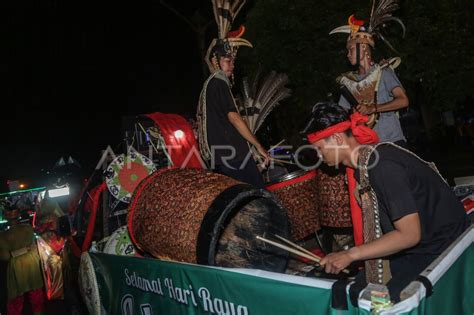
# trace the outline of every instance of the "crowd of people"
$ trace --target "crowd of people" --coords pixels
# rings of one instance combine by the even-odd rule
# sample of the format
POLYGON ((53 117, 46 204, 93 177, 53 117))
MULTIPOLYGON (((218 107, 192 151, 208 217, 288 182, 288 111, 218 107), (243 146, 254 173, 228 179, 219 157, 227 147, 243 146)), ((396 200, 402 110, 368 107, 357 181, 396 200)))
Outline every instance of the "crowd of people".
MULTIPOLYGON (((6 314, 22 314, 25 298, 28 299, 29 303, 34 314, 40 314, 44 311, 44 307, 46 298, 40 259, 36 244, 36 238, 32 224, 29 220, 25 222, 20 221, 22 211, 31 210, 28 205, 17 202, 12 204, 5 203, 2 205, 4 217, 8 222, 9 227, 6 231, 0 232, 0 256, 6 271, 6 280, 2 285, 2 292, 7 292, 6 301, 6 314)), ((5 299, 4 295, 1 300, 5 299)))
POLYGON ((0 259, 1 263, 0 274, 5 279, 1 283, 1 298, 2 313, 11 314, 23 314, 26 305, 27 313, 42 314, 46 311, 47 299, 60 299, 64 298, 63 281, 63 272, 68 268, 64 262, 65 250, 64 252, 65 236, 61 235, 60 218, 67 218, 56 200, 36 191, 33 193, 29 191, 24 192, 20 191, 9 195, 0 201, 0 207, 6 223, 0 232, 0 259))

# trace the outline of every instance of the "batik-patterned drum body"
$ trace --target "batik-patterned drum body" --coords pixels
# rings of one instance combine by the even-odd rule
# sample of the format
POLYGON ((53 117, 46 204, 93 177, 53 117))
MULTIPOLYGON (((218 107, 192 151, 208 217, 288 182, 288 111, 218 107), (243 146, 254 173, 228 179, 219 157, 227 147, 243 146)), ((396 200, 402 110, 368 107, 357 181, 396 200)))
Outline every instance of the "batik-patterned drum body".
POLYGON ((300 240, 315 233, 320 228, 319 221, 319 209, 317 201, 318 193, 318 189, 316 180, 317 176, 316 170, 308 171, 299 170, 285 175, 281 177, 266 187, 268 190, 275 194, 277 198, 287 210, 289 220, 291 227, 291 235, 294 240, 300 240))
POLYGON ((286 266, 286 255, 274 248, 270 248, 256 239, 256 235, 267 235, 278 234, 284 237, 289 235, 289 225, 285 211, 269 192, 244 184, 225 176, 201 169, 163 169, 149 176, 139 184, 132 198, 128 216, 129 233, 133 243, 138 247, 156 257, 186 262, 231 267, 256 268, 281 272, 286 266))
POLYGON ((352 227, 352 223, 348 188, 345 182, 345 176, 343 173, 329 174, 322 170, 320 170, 318 174, 318 197, 317 199, 320 212, 319 217, 321 226, 335 228, 347 228, 352 227))

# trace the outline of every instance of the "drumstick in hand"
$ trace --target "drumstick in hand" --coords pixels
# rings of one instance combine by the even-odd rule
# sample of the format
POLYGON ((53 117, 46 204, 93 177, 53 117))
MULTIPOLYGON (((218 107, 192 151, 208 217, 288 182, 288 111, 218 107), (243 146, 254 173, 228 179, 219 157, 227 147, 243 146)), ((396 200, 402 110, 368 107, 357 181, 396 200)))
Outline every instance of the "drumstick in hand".
POLYGON ((301 256, 319 264, 320 259, 315 258, 312 256, 289 247, 279 243, 269 240, 259 236, 256 236, 256 238, 264 242, 272 245, 279 248, 287 251, 296 255, 301 256))
POLYGON ((288 164, 295 165, 295 163, 292 163, 294 162, 284 160, 278 159, 271 157, 270 156, 270 160, 275 162, 278 163, 288 164))
POLYGON ((304 248, 284 238, 280 236, 275 234, 275 238, 276 237, 281 240, 294 247, 297 249, 302 251, 309 255, 313 256, 316 259, 321 260, 322 258, 304 248))
MULTIPOLYGON (((318 264, 318 266, 321 259, 321 258, 313 253, 309 254, 306 253, 307 250, 302 251, 295 249, 289 247, 284 245, 264 238, 259 236, 256 236, 256 238, 272 245, 279 248, 287 251, 294 254, 308 259, 318 264)), ((276 235, 279 238, 286 241, 294 246, 298 247, 296 248, 301 248, 301 247, 283 238, 276 235)), ((349 274, 349 270, 345 269, 341 270, 344 273, 349 274)))
POLYGON ((268 149, 268 152, 270 152, 274 149, 278 147, 280 145, 286 141, 286 139, 284 139, 282 140, 273 146, 268 149))
MULTIPOLYGON (((276 237, 281 240, 306 253, 309 255, 311 255, 315 258, 319 260, 318 263, 322 258, 319 256, 318 256, 310 251, 280 236, 275 234, 275 238, 276 237)), ((349 273, 349 270, 345 269, 344 269, 341 271, 347 274, 349 273)))

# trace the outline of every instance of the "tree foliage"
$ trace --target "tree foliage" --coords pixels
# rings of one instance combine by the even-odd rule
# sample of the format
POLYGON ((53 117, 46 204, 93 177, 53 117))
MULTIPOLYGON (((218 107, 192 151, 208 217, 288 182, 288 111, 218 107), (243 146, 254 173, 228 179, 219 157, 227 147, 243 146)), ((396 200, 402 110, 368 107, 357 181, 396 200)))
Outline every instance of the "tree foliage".
POLYGON ((453 1, 445 0, 425 0, 413 2, 403 2, 402 18, 406 21, 407 31, 406 39, 400 44, 400 49, 403 53, 404 65, 402 76, 412 85, 418 81, 425 96, 424 101, 438 110, 455 109, 464 106, 467 99, 473 93, 469 90, 474 83, 473 71, 474 63, 472 51, 474 42, 470 38, 474 27, 471 16, 474 8, 474 2, 467 0, 457 0, 453 1))
MULTIPOLYGON (((345 45, 346 37, 342 34, 328 35, 329 31, 335 27, 346 24, 348 16, 355 13, 358 18, 367 19, 370 12, 370 2, 357 0, 353 1, 335 0, 329 1, 295 0, 256 0, 253 7, 248 12, 245 23, 248 31, 245 36, 254 44, 254 49, 240 51, 239 62, 245 74, 253 72, 260 66, 266 71, 274 70, 288 74, 293 92, 292 97, 273 113, 273 124, 279 128, 282 138, 294 136, 307 118, 314 103, 321 100, 327 100, 330 93, 337 102, 339 94, 335 79, 340 73, 350 70, 347 60, 345 45)), ((421 0, 417 1, 402 1, 400 10, 394 13, 406 23, 407 31, 405 38, 401 39, 401 29, 395 24, 387 28, 387 34, 395 48, 401 53, 403 63, 396 71, 407 90, 413 104, 415 91, 424 95, 422 100, 434 108, 441 110, 462 106, 468 96, 472 94, 469 90, 473 84, 472 68, 474 64, 472 54, 472 41, 469 36, 473 29, 472 20, 468 15, 473 12, 474 1, 469 0, 421 0)), ((396 56, 379 40, 376 45, 376 59, 396 56)))

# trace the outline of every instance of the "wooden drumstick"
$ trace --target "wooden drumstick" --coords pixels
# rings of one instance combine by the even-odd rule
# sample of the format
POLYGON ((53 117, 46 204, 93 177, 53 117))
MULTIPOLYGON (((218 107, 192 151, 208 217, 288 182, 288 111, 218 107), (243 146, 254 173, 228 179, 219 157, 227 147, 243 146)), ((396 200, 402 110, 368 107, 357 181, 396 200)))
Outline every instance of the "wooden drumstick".
POLYGON ((316 259, 321 260, 322 258, 313 253, 306 249, 284 238, 280 236, 275 234, 275 238, 276 237, 281 240, 291 245, 297 249, 302 251, 312 256, 316 259))
POLYGON ((284 139, 282 140, 273 146, 269 148, 267 152, 270 152, 277 147, 286 141, 286 139, 284 139))
POLYGON ((305 253, 286 246, 282 244, 269 240, 259 236, 256 236, 256 238, 262 241, 272 245, 279 248, 287 251, 297 255, 308 259, 319 264, 320 259, 315 258, 311 255, 309 255, 305 253))
POLYGON ((270 156, 270 160, 275 161, 277 163, 281 163, 295 165, 295 163, 292 163, 294 162, 284 160, 278 159, 271 157, 270 156))
MULTIPOLYGON (((272 241, 259 236, 256 236, 256 238, 270 244, 274 246, 292 253, 310 260, 317 263, 319 265, 321 258, 318 256, 310 252, 312 254, 307 254, 306 252, 307 250, 302 251, 288 247, 288 246, 272 241)), ((301 247, 285 239, 285 242, 286 241, 292 244, 292 246, 296 246, 297 248, 301 248, 301 247)), ((344 273, 349 274, 349 270, 345 269, 341 270, 344 273)), ((282 237, 276 236, 279 238, 283 240, 284 240, 282 237)))

